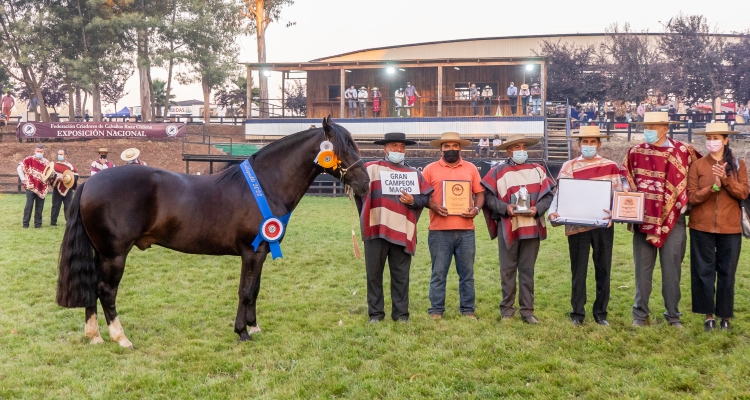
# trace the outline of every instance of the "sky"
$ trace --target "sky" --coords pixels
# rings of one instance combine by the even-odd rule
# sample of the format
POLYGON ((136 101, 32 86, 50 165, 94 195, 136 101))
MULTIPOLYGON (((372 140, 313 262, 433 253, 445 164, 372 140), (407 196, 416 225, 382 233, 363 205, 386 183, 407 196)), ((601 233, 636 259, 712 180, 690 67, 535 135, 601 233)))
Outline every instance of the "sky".
MULTIPOLYGON (((719 32, 726 33, 750 29, 748 13, 739 11, 734 6, 712 7, 710 2, 696 0, 632 2, 623 3, 605 2, 481 0, 450 1, 446 0, 296 0, 294 5, 283 8, 281 21, 270 25, 266 33, 267 62, 299 62, 369 48, 422 42, 485 37, 585 33, 601 33, 612 23, 629 23, 634 31, 661 32, 663 23, 679 13, 704 15, 719 32), (294 26, 286 28, 287 22, 296 22, 294 26)), ((238 55, 238 62, 257 62, 256 43, 255 37, 242 36, 237 38, 240 51, 238 55)), ((176 100, 202 99, 200 84, 185 86, 172 81, 176 100)), ((127 95, 118 103, 118 107, 139 105, 138 78, 136 73, 126 84, 127 95)), ((280 75, 276 74, 269 79, 272 97, 278 96, 278 88, 281 84, 280 75)), ((166 70, 154 69, 151 77, 166 79, 166 70)), ((113 105, 103 105, 103 110, 113 110, 113 105)))

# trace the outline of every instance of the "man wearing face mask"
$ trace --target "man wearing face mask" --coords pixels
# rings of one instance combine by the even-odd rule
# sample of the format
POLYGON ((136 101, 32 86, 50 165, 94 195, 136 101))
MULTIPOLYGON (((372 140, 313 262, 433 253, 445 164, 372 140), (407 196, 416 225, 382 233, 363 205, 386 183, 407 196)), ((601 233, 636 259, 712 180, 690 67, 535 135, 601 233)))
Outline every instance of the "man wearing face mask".
POLYGON ((459 134, 455 132, 444 132, 438 140, 431 141, 429 145, 441 149, 441 159, 428 165, 423 172, 424 177, 434 190, 429 203, 430 217, 428 244, 431 253, 432 269, 429 296, 431 306, 428 311, 432 319, 442 319, 445 309, 445 296, 447 277, 451 261, 455 258, 456 269, 459 277, 459 294, 460 298, 459 311, 464 317, 475 319, 474 263, 476 250, 473 218, 478 214, 484 203, 484 196, 479 173, 475 165, 462 159, 460 155, 461 149, 470 145, 472 141, 460 139, 459 134), (464 181, 468 183, 474 203, 459 215, 452 215, 443 204, 443 189, 444 181, 464 181))
POLYGON ((518 274, 520 316, 526 324, 538 324, 534 314, 534 267, 540 246, 540 241, 546 239, 546 226, 543 218, 553 198, 554 183, 547 176, 546 171, 542 166, 528 162, 528 147, 537 144, 539 140, 518 135, 513 135, 504 143, 498 146, 498 150, 505 150, 510 159, 493 167, 485 176, 482 181, 485 191, 485 204, 484 213, 491 239, 501 236, 503 240, 498 240, 502 296, 502 300, 499 307, 503 319, 510 318, 515 314, 516 276, 518 274), (516 213, 518 194, 523 187, 528 193, 528 214, 516 213))
POLYGON ((64 206, 65 214, 77 187, 77 181, 79 176, 75 167, 67 160, 67 149, 59 149, 57 155, 57 160, 54 165, 55 175, 55 179, 54 188, 51 189, 52 193, 51 226, 56 226, 61 206, 64 206), (64 171, 71 171, 73 179, 72 186, 70 184, 66 185, 65 178, 69 176, 64 171))
MULTIPOLYGON (((614 230, 611 220, 607 227, 601 228, 585 226, 565 225, 565 234, 568 240, 571 265, 572 280, 571 303, 572 310, 570 316, 573 326, 582 325, 585 315, 586 293, 586 277, 590 250, 593 249, 593 256, 596 286, 596 296, 593 307, 594 322, 608 327, 607 316, 607 308, 610 296, 610 277, 614 230)), ((578 134, 571 135, 572 138, 576 138, 582 154, 580 157, 565 162, 557 178, 611 181, 613 191, 622 191, 622 185, 618 167, 615 162, 598 155, 602 138, 612 137, 601 133, 598 126, 582 126, 578 134)), ((557 210, 558 199, 556 193, 549 210, 548 218, 552 221, 559 217, 557 210)), ((611 214, 612 210, 604 210, 611 214)))
POLYGON ((42 216, 44 204, 44 199, 49 191, 54 178, 53 170, 48 160, 44 158, 44 146, 40 144, 35 146, 33 155, 25 158, 20 162, 17 171, 22 185, 26 191, 26 200, 23 217, 23 228, 29 228, 32 209, 34 209, 34 228, 41 228, 42 224, 42 216))
POLYGON ((97 173, 105 169, 114 167, 113 163, 107 159, 108 152, 107 148, 99 148, 98 151, 99 155, 99 159, 95 160, 91 163, 90 171, 90 175, 92 176, 97 173))
POLYGON ((668 323, 678 329, 682 327, 678 305, 681 297, 680 288, 681 265, 686 249, 686 237, 685 214, 688 204, 687 184, 688 168, 693 162, 702 156, 690 145, 668 138, 668 127, 670 123, 667 112, 645 112, 644 117, 644 143, 631 147, 627 152, 621 170, 624 191, 632 190, 645 193, 644 224, 632 226, 633 236, 633 252, 635 267, 635 299, 632 312, 634 327, 644 327, 650 312, 648 305, 652 287, 652 278, 658 252, 662 275, 662 293, 666 310, 664 315, 668 323))
POLYGON ((428 203, 433 189, 416 169, 405 164, 404 159, 406 147, 417 143, 407 139, 404 133, 394 132, 385 134, 384 139, 373 142, 382 146, 386 158, 364 164, 370 179, 370 189, 364 199, 359 198, 362 235, 364 241, 367 283, 367 292, 368 312, 371 324, 385 319, 383 287, 383 274, 386 261, 389 265, 391 281, 392 317, 394 321, 409 321, 409 276, 411 259, 415 252, 417 239, 417 223, 422 210, 428 203), (391 172, 416 174, 419 193, 409 193, 405 191, 393 195, 384 193, 382 176, 391 172))

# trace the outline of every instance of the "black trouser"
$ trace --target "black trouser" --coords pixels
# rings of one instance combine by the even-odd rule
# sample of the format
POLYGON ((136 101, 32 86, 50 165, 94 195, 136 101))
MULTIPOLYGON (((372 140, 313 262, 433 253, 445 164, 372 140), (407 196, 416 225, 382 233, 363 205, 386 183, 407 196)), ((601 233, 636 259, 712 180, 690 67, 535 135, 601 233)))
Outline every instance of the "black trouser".
POLYGON ((517 96, 510 96, 509 99, 510 103, 511 113, 513 115, 515 115, 517 111, 517 96))
POLYGON ((735 276, 740 254, 742 241, 741 234, 716 234, 690 229, 690 244, 692 311, 701 314, 713 314, 722 318, 733 318, 735 276))
POLYGON ((367 281, 367 291, 368 313, 371 319, 383 319, 385 315, 384 308, 383 275, 386 258, 389 265, 391 283, 392 314, 393 321, 402 318, 408 319, 409 315, 408 307, 409 303, 409 276, 411 256, 405 252, 404 246, 397 245, 380 238, 364 241, 367 281))
POLYGON ((484 114, 485 116, 489 116, 491 112, 491 99, 489 98, 485 98, 484 101, 484 114))
POLYGON ((571 262, 572 282, 571 301, 572 311, 570 315, 571 319, 582 321, 585 316, 586 292, 586 284, 588 264, 590 249, 593 249, 593 257, 596 285, 596 295, 592 312, 596 320, 602 320, 607 318, 607 308, 610 296, 610 278, 613 242, 614 236, 614 227, 598 228, 568 236, 569 250, 571 262))
POLYGON ((52 201, 51 216, 51 225, 54 226, 56 225, 60 210, 62 204, 64 207, 64 213, 67 221, 67 209, 74 194, 73 190, 68 190, 65 196, 61 195, 57 189, 53 189, 52 201))
POLYGON ((26 193, 26 201, 24 209, 23 222, 23 227, 27 228, 29 225, 31 217, 32 208, 34 208, 34 227, 38 228, 42 226, 42 216, 44 205, 44 199, 40 197, 35 193, 31 191, 27 190, 26 193))

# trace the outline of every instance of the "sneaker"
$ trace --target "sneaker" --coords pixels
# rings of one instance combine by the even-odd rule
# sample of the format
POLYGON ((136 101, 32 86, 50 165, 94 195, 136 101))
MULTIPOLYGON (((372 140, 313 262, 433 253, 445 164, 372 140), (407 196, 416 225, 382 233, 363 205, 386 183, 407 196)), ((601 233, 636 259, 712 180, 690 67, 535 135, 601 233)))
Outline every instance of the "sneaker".
POLYGON ((645 327, 646 325, 645 321, 643 320, 638 320, 634 319, 632 323, 632 326, 635 327, 645 327))
POLYGON ((434 320, 440 320, 444 317, 442 316, 444 315, 436 313, 434 314, 430 314, 430 318, 434 320))
POLYGON ((396 322, 403 323, 408 323, 409 321, 410 320, 406 317, 401 317, 397 319, 396 322))
POLYGON ((723 319, 720 323, 720 329, 723 330, 727 330, 727 331, 731 330, 731 325, 729 320, 727 319, 723 319))
POLYGON ((477 320, 477 318, 474 313, 462 313, 463 317, 465 317, 469 319, 477 320))
POLYGON ((670 322, 670 325, 674 327, 679 330, 679 329, 683 329, 683 326, 680 321, 675 321, 677 322, 670 322))
POLYGON ((534 325, 539 323, 539 322, 533 315, 529 315, 531 316, 523 317, 523 320, 525 323, 534 325))
POLYGON ((369 323, 372 324, 378 323, 382 321, 382 319, 375 318, 371 318, 373 319, 370 319, 369 323))
POLYGON ((584 321, 576 319, 571 319, 571 322, 574 327, 578 327, 582 325, 584 321))
POLYGON ((609 324, 607 320, 605 319, 595 319, 596 323, 603 326, 609 326, 609 324))
POLYGON ((716 323, 714 319, 706 319, 704 323, 704 332, 709 332, 714 329, 716 328, 716 323))

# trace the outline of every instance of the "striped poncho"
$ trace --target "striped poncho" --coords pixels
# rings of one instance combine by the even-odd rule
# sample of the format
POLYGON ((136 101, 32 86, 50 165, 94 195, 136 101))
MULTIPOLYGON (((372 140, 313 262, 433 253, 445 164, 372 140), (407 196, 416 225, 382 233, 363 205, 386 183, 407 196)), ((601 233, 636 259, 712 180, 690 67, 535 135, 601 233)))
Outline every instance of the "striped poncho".
POLYGON ((412 208, 400 202, 398 195, 383 195, 381 188, 381 172, 388 171, 411 172, 417 172, 419 182, 418 184, 421 195, 428 195, 434 190, 422 176, 420 172, 411 167, 399 164, 395 164, 385 160, 378 160, 364 164, 370 180, 370 189, 364 200, 361 216, 361 226, 363 240, 370 240, 378 238, 383 239, 391 243, 405 247, 405 252, 411 255, 415 253, 417 238, 416 225, 422 210, 421 206, 412 208))
MULTIPOLYGON (((481 184, 504 204, 516 204, 516 195, 522 185, 525 185, 529 195, 530 206, 536 206, 538 201, 547 194, 551 195, 554 184, 546 175, 546 171, 542 166, 532 163, 516 164, 511 159, 492 168, 485 176, 481 184)), ((502 236, 508 249, 518 240, 535 238, 546 239, 546 226, 543 218, 518 215, 511 218, 500 217, 498 226, 498 221, 490 217, 491 212, 485 207, 485 215, 491 239, 498 237, 498 228, 502 231, 502 236)), ((543 214, 545 210, 540 210, 539 214, 543 214)))

